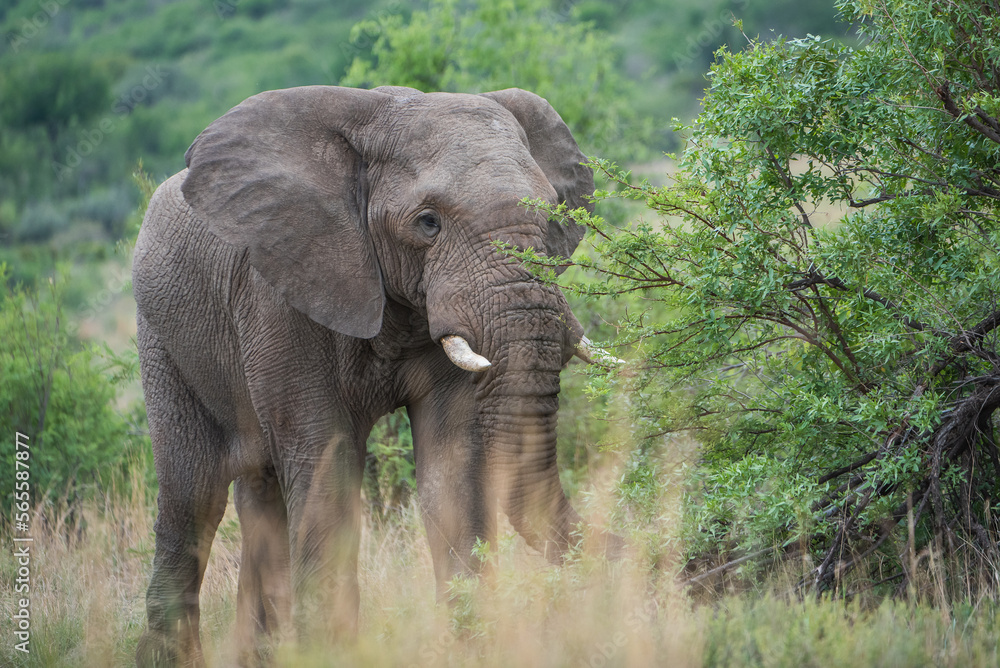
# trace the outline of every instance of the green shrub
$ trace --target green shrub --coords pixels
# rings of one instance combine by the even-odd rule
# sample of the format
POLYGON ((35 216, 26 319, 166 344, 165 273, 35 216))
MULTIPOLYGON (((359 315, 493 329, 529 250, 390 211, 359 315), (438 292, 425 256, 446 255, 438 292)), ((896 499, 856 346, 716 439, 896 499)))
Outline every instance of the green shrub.
MULTIPOLYGON (((670 317, 634 310, 622 322, 618 343, 634 345, 638 360, 622 377, 645 453, 670 451, 676 434, 689 432, 704 445, 705 467, 686 497, 690 557, 714 551, 733 557, 759 550, 804 550, 816 568, 804 580, 825 590, 858 564, 871 564, 874 579, 910 577, 910 565, 898 555, 931 548, 969 569, 963 585, 995 587, 1000 477, 994 413, 1000 405, 1000 295, 996 278, 1000 269, 1000 85, 994 76, 1000 20, 986 3, 874 2, 859 0, 842 5, 848 17, 861 23, 867 45, 856 50, 816 38, 752 43, 743 53, 720 52, 706 97, 675 176, 665 188, 637 182, 604 160, 594 162, 618 187, 601 195, 641 201, 655 217, 623 230, 579 214, 593 229, 599 260, 578 262, 603 276, 584 293, 639 297, 670 317)), ((606 392, 607 378, 594 385, 606 392)))
POLYGON ((35 242, 48 239, 56 233, 67 228, 70 223, 69 216, 50 202, 44 201, 26 207, 14 232, 15 239, 20 242, 35 242))
POLYGON ((370 433, 367 443, 364 484, 365 496, 373 516, 384 519, 405 513, 416 486, 413 445, 408 414, 404 408, 382 417, 370 433))
POLYGON ((62 278, 51 280, 37 290, 8 287, 6 267, 0 265, 0 282, 3 286, 0 296, 0 401, 0 461, 5 462, 0 472, 0 505, 5 522, 10 520, 15 478, 15 433, 28 436, 30 456, 28 468, 33 507, 42 502, 61 508, 83 498, 97 487, 112 465, 120 461, 130 441, 129 427, 113 406, 116 393, 112 382, 96 367, 94 353, 82 347, 69 337, 63 302, 65 282, 62 278))

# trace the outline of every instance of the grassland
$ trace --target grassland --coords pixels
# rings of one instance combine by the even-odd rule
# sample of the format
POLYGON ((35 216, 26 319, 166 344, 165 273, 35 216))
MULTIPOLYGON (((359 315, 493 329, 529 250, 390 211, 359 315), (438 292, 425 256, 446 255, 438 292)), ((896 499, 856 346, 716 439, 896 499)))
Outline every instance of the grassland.
MULTIPOLYGON (((681 589, 669 565, 652 568, 640 549, 616 565, 586 554, 575 555, 564 567, 550 567, 509 531, 494 549, 495 574, 487 580, 455 583, 456 603, 451 607, 435 605, 432 566, 415 504, 386 525, 364 524, 360 571, 362 602, 359 637, 353 643, 305 648, 286 644, 274 650, 276 666, 730 666, 997 666, 1000 606, 988 599, 949 606, 934 605, 933 578, 928 579, 927 593, 916 592, 907 600, 853 598, 848 601, 797 597, 777 578, 744 591, 709 597, 681 589)), ((31 653, 26 657, 14 649, 11 609, 16 566, 9 548, 0 555, 0 583, 5 611, 0 622, 0 666, 131 666, 135 645, 144 625, 144 591, 152 558, 154 509, 139 475, 105 497, 47 524, 36 516, 33 532, 31 653)), ((202 592, 202 634, 209 665, 229 665, 236 653, 232 641, 241 532, 232 506, 220 526, 202 592)))

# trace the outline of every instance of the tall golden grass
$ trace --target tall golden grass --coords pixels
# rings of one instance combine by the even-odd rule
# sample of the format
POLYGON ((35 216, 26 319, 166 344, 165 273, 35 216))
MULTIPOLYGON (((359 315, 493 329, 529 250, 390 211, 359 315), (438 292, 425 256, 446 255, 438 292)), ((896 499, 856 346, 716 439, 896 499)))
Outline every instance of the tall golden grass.
MULTIPOLYGON (((307 647, 287 644, 274 649, 274 666, 575 666, 597 668, 612 666, 999 666, 1000 608, 990 600, 950 606, 899 601, 821 601, 784 594, 778 584, 698 601, 677 586, 675 574, 660 556, 657 567, 640 546, 614 565, 587 553, 574 554, 561 568, 548 565, 508 529, 491 551, 494 567, 491 578, 455 582, 453 606, 436 605, 432 564, 415 504, 389 523, 364 525, 359 574, 362 592, 359 635, 354 642, 307 647)), ((0 561, 0 585, 5 610, 0 623, 0 666, 131 666, 135 647, 144 625, 144 594, 152 558, 154 509, 140 471, 103 497, 46 522, 37 517, 32 532, 31 650, 27 657, 13 648, 14 565, 9 539, 0 561)), ((231 505, 217 535, 202 592, 202 638, 209 665, 230 665, 236 657, 233 634, 240 537, 235 511, 231 505)), ((607 501, 594 493, 583 510, 593 517, 607 501)), ((672 531, 665 519, 661 531, 672 531)))

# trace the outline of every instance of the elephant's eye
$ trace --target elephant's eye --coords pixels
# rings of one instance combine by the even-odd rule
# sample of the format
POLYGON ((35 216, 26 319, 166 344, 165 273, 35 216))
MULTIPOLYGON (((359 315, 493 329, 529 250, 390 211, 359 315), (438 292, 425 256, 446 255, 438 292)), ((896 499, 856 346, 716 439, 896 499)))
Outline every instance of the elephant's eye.
POLYGON ((441 228, 439 216, 432 212, 424 212, 418 216, 417 222, 423 233, 432 238, 437 235, 441 228))

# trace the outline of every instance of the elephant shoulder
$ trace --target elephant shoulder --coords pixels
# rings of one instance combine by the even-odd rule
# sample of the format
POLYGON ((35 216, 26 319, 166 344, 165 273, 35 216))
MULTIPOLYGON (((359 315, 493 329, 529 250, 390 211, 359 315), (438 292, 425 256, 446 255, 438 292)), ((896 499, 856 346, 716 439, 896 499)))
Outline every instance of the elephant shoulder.
POLYGON ((180 189, 188 170, 183 170, 168 179, 157 188, 151 199, 136 242, 133 257, 133 286, 138 308, 149 315, 153 309, 172 310, 175 300, 225 301, 224 295, 217 294, 225 285, 220 279, 231 278, 238 261, 236 250, 215 237, 186 201, 180 189))
POLYGON ((179 236, 183 236, 185 227, 190 227, 194 217, 191 208, 184 199, 180 188, 186 176, 186 169, 169 178, 160 185, 152 195, 136 242, 134 258, 134 267, 141 267, 154 262, 162 261, 162 254, 179 236))

